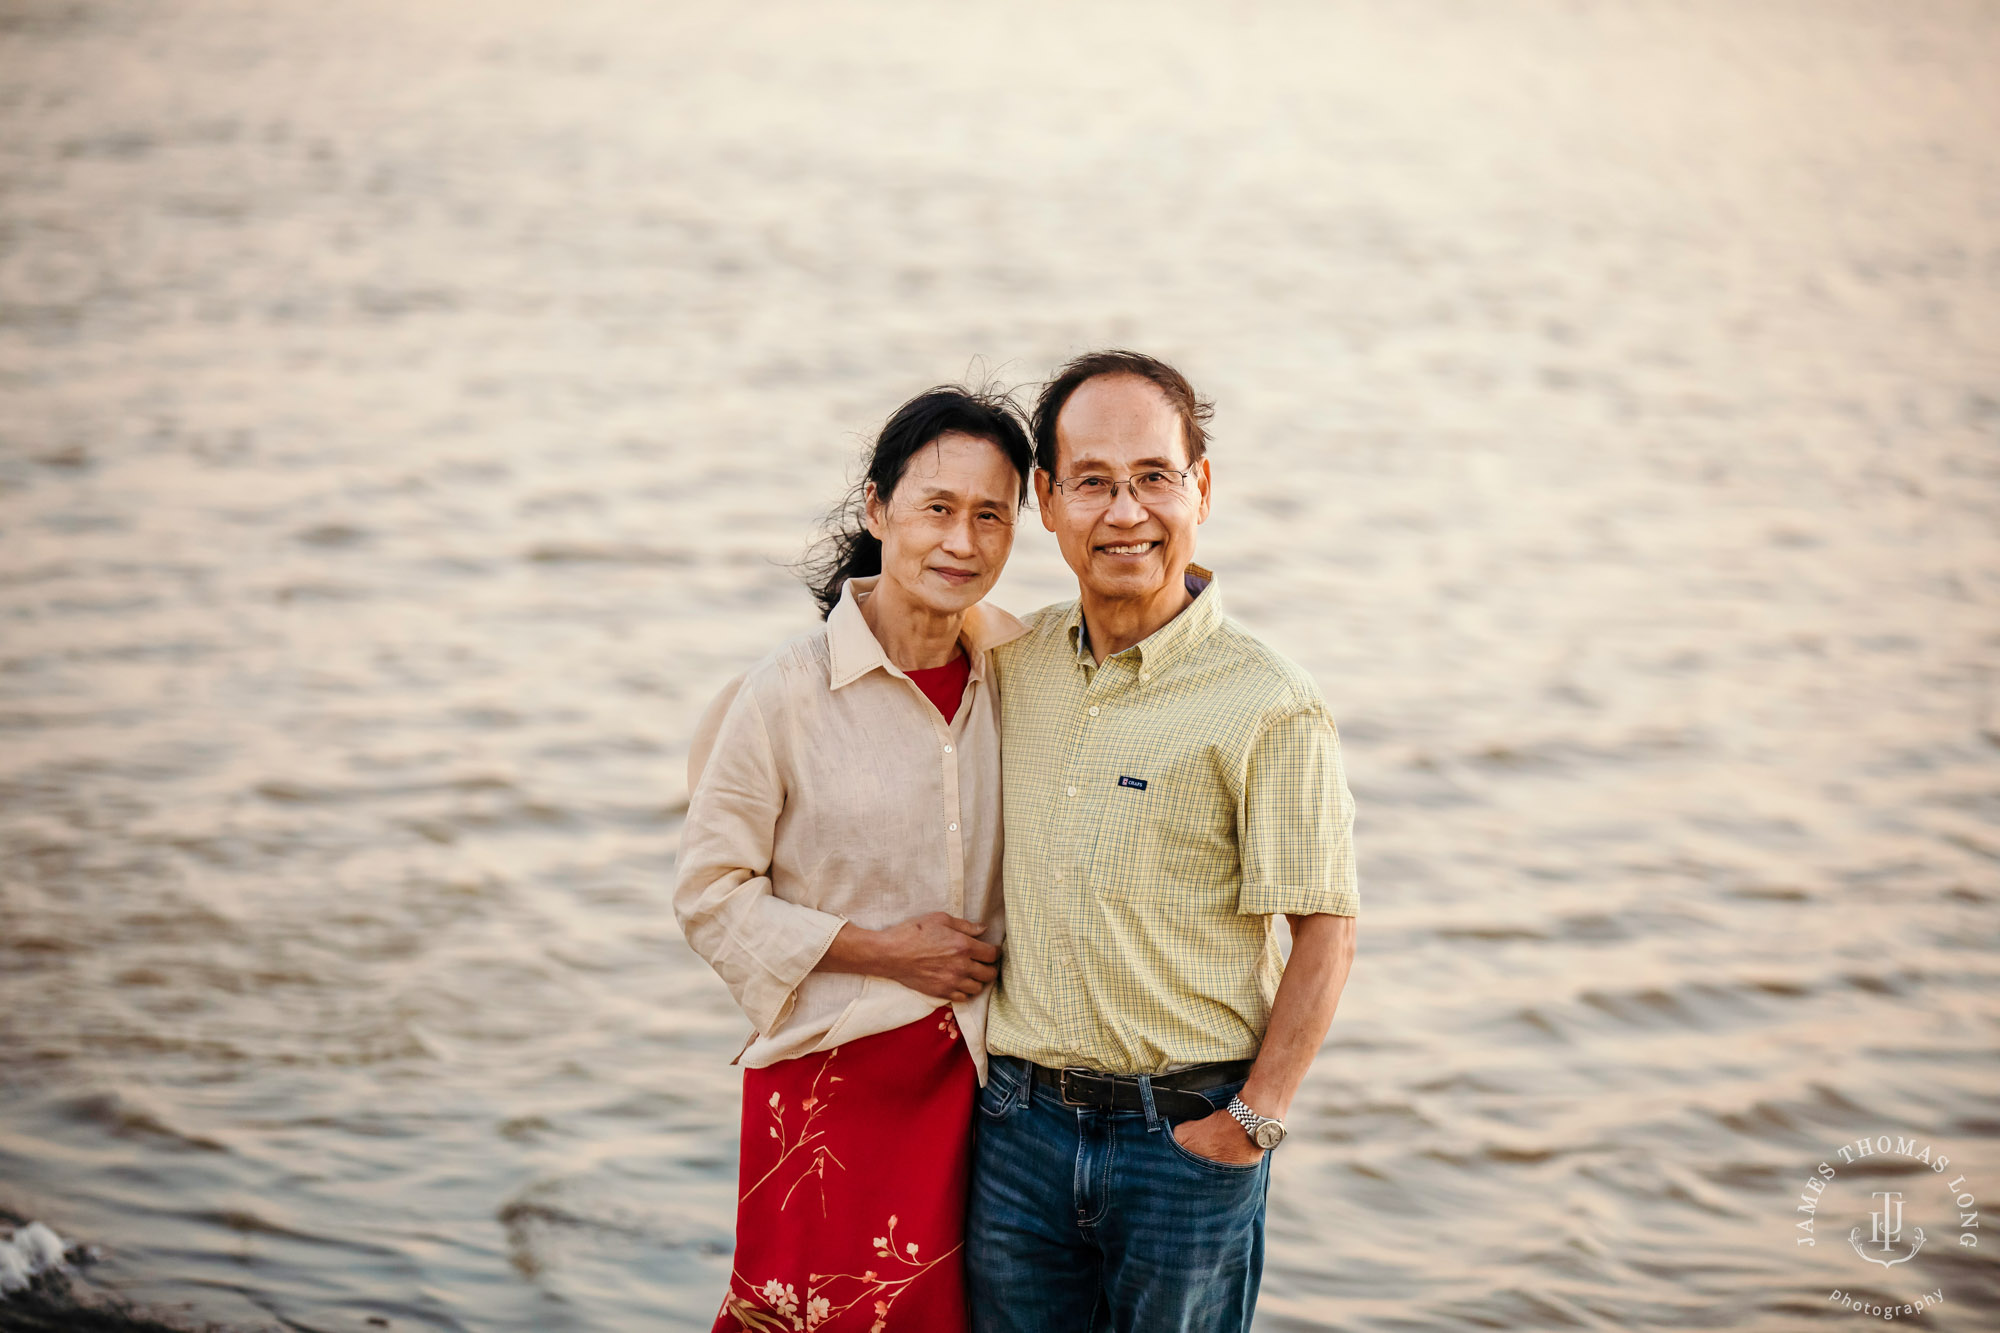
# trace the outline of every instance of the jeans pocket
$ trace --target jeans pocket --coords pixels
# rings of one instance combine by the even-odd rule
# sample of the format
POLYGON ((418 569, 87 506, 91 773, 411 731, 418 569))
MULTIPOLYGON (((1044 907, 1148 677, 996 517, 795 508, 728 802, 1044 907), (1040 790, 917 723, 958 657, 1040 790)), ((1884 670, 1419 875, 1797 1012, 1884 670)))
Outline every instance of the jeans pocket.
POLYGON ((987 1119, 997 1121, 1005 1118, 1023 1098, 1023 1079, 1010 1059, 989 1055, 987 1084, 980 1090, 977 1102, 980 1113, 987 1119))
POLYGON ((1169 1150, 1184 1161, 1198 1168, 1226 1175, 1245 1175, 1257 1172, 1263 1164, 1269 1153, 1262 1154, 1257 1160, 1247 1163, 1222 1162, 1199 1155, 1181 1144, 1169 1127, 1163 1131, 1169 1150))
MULTIPOLYGON (((1171 1152, 1190 1165, 1224 1175, 1244 1175, 1258 1171, 1269 1156, 1268 1152, 1261 1153, 1257 1159, 1247 1163, 1224 1162, 1205 1157, 1183 1146, 1173 1132, 1177 1124, 1195 1123, 1191 1120, 1182 1120, 1165 1125, 1161 1132, 1171 1152)), ((1239 1089, 1239 1084, 1205 1094, 1216 1109, 1220 1109, 1239 1089)))

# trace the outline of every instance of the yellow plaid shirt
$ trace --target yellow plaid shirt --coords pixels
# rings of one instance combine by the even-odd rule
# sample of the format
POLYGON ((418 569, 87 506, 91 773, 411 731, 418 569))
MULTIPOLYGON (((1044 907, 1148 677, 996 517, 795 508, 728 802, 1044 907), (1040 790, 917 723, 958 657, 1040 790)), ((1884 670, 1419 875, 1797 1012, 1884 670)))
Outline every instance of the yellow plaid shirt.
POLYGON ((1312 677, 1222 614, 1212 573, 1190 565, 1191 605, 1146 640, 1095 665, 1084 638, 1080 602, 1054 604, 1027 618, 1028 632, 993 652, 1002 716, 1007 937, 988 1027, 988 1050, 1055 1067, 1079 1065, 1114 1073, 1157 1073, 1188 1064, 1256 1056, 1283 968, 1275 914, 1357 914, 1358 895, 1351 835, 1354 806, 1344 778, 1335 724, 1312 677))

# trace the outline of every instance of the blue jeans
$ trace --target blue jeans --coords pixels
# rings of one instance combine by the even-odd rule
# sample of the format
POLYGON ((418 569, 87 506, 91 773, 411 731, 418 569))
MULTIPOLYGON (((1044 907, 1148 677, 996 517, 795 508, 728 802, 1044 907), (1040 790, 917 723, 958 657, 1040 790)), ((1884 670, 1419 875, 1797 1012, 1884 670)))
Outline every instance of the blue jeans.
MULTIPOLYGON (((988 1083, 978 1098, 978 1133, 966 1236, 966 1263, 974 1333, 1245 1333, 1249 1328, 1261 1275, 1270 1153, 1252 1165, 1236 1166, 1200 1158, 1175 1142, 1166 1116, 1065 1106, 1054 1088, 1039 1084, 1030 1098, 1024 1063, 1010 1057, 992 1056, 988 1083)), ((1238 1083, 1200 1093, 1219 1109, 1241 1088, 1238 1083)))

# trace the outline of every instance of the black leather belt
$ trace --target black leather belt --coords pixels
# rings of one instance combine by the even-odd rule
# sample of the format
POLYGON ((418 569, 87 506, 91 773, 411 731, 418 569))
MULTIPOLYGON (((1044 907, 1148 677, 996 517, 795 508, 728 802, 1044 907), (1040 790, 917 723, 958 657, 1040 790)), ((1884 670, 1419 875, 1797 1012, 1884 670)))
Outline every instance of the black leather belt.
MULTIPOLYGON (((1107 1074, 1077 1066, 1058 1070, 1023 1061, 1027 1065, 1031 1091, 1036 1082, 1054 1089, 1066 1105, 1099 1109, 1141 1111, 1145 1109, 1137 1076, 1107 1074)), ((1198 1092, 1246 1080, 1253 1063, 1250 1059, 1207 1064, 1151 1078, 1154 1106, 1161 1115, 1177 1120, 1204 1118, 1216 1109, 1198 1092)))

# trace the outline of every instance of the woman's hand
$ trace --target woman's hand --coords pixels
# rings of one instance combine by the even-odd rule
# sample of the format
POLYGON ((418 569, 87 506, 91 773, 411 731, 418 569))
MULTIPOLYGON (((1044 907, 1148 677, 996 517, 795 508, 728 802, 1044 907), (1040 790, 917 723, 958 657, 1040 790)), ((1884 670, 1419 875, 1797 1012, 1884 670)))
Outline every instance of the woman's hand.
POLYGON ((820 970, 883 976, 938 1000, 963 1001, 973 998, 997 977, 998 948, 977 938, 984 926, 939 911, 926 914, 884 930, 869 930, 850 923, 844 925, 820 962, 820 970))

